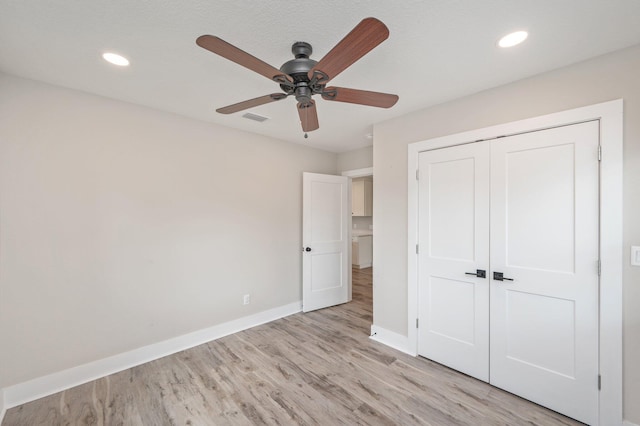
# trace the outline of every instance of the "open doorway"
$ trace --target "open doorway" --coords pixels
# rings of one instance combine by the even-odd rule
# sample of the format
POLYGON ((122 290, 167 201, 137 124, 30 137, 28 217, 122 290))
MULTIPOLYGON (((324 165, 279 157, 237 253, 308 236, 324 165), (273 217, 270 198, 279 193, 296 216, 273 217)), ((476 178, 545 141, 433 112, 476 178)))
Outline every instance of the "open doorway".
POLYGON ((352 269, 351 286, 352 300, 366 307, 372 317, 373 300, 372 296, 373 276, 373 178, 373 168, 344 171, 341 175, 351 177, 351 202, 352 210, 349 218, 351 237, 351 251, 352 269))

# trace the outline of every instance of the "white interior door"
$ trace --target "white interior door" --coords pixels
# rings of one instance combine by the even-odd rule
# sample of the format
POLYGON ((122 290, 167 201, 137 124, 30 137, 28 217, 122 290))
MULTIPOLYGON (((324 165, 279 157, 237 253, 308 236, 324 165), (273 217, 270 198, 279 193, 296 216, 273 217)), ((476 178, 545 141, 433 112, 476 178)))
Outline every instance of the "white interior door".
POLYGON ((597 121, 503 138, 493 141, 491 147, 491 273, 502 273, 507 281, 491 280, 491 326, 490 383, 586 423, 597 424, 598 418, 598 186, 599 173, 598 156, 599 133, 597 121))
POLYGON ((312 173, 303 173, 303 311, 307 312, 346 302, 350 299, 349 290, 350 265, 349 250, 350 245, 348 220, 351 214, 349 178, 344 176, 325 175, 312 173))
POLYGON ((489 380, 489 282, 488 278, 489 260, 489 142, 483 142, 424 152, 419 155, 420 178, 418 185, 419 213, 419 238, 420 244, 418 257, 419 303, 418 353, 423 356, 485 381, 489 380), (476 271, 485 271, 485 277, 476 271), (470 275, 474 272, 481 276, 470 275))

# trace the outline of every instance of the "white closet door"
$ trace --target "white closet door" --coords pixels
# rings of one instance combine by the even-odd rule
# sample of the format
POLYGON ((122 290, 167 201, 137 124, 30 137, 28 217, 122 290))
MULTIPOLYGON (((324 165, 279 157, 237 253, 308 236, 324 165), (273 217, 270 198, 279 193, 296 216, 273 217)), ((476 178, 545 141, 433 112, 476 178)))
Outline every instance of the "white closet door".
POLYGON ((598 229, 598 122, 580 124, 503 138, 491 142, 491 330, 490 383, 586 423, 598 424, 598 229), (494 273, 502 273, 506 281, 495 280, 494 273))
POLYGON ((418 257, 419 267, 419 354, 428 358, 485 381, 489 379, 489 281, 488 277, 489 257, 489 146, 488 141, 444 149, 424 152, 419 155, 419 234, 420 248, 418 257), (470 275, 478 270, 486 270, 487 279, 470 275))

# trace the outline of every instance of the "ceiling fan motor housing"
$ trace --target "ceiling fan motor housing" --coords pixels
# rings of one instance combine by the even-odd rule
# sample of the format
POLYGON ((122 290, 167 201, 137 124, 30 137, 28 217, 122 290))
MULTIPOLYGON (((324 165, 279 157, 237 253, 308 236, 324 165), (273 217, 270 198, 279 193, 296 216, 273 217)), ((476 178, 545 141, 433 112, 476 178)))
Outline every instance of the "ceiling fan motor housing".
POLYGON ((283 64, 279 70, 288 75, 293 79, 294 87, 283 84, 279 86, 288 94, 293 94, 299 102, 308 103, 313 95, 321 92, 325 85, 319 85, 312 82, 309 77, 309 71, 313 69, 318 62, 309 58, 312 52, 312 47, 309 43, 303 42, 297 42, 292 45, 292 52, 296 58, 283 64))

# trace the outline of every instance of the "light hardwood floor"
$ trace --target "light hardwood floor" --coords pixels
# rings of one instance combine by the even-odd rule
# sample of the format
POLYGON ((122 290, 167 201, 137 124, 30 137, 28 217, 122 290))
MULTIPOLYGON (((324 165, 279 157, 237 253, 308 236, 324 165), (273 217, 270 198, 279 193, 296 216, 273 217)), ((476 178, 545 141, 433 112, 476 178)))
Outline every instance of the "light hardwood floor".
POLYGON ((8 410, 2 425, 246 425, 257 424, 290 425, 500 425, 575 425, 579 423, 486 384, 424 359, 409 356, 368 339, 372 316, 371 268, 353 271, 353 302, 306 314, 298 314, 235 334, 8 410))

